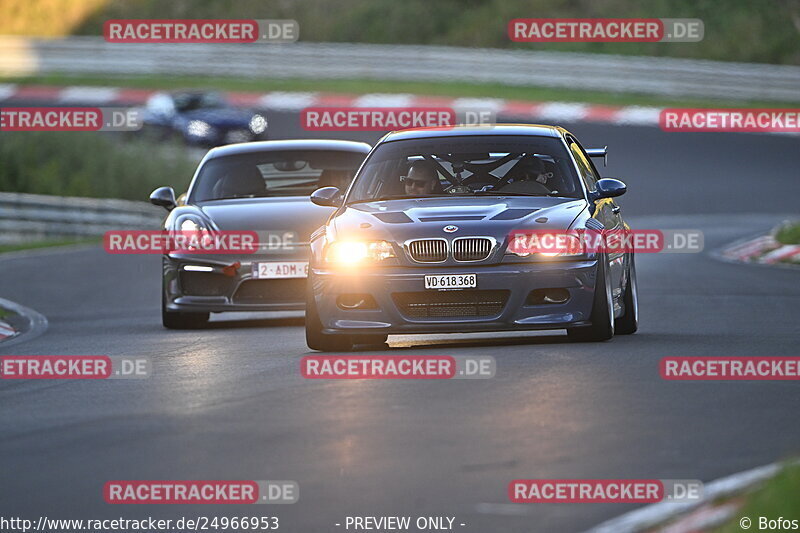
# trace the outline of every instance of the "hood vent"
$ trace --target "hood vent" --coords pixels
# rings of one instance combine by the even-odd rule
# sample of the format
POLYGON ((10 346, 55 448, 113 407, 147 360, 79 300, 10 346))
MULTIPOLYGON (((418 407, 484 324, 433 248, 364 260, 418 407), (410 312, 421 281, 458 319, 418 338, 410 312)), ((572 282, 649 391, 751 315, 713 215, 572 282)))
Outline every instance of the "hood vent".
POLYGON ((385 213, 373 213, 373 215, 380 220, 385 223, 393 224, 398 223, 409 223, 413 221, 403 212, 387 212, 385 213))
POLYGON ((491 218, 491 220, 513 220, 525 217, 539 210, 537 209, 508 209, 491 218))
POLYGON ((462 216, 442 216, 420 217, 419 220, 421 222, 434 222, 457 221, 461 221, 480 220, 484 219, 484 216, 478 215, 466 215, 462 216))

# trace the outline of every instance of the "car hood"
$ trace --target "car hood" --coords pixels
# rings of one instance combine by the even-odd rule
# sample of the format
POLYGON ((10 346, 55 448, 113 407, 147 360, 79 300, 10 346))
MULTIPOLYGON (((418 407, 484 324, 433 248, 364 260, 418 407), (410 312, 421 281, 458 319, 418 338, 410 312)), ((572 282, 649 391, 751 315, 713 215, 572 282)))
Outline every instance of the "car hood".
POLYGON ((582 199, 544 197, 453 197, 449 198, 433 198, 403 199, 352 204, 341 210, 332 220, 333 230, 338 238, 349 236, 390 240, 400 243, 413 238, 452 236, 492 236, 502 243, 510 231, 517 229, 567 229, 588 203, 582 199), (444 232, 445 226, 456 226, 456 231, 444 232))
POLYGON ((277 197, 275 198, 232 199, 203 202, 196 205, 206 218, 210 219, 218 229, 225 231, 257 231, 262 239, 268 232, 272 234, 290 232, 296 233, 299 242, 308 242, 310 234, 324 224, 334 209, 313 204, 308 197, 277 197))
POLYGON ((206 109, 199 109, 182 113, 180 114, 180 118, 187 122, 194 120, 200 120, 214 127, 223 128, 230 128, 234 127, 245 128, 249 128, 249 123, 255 113, 249 110, 228 108, 210 108, 206 109))

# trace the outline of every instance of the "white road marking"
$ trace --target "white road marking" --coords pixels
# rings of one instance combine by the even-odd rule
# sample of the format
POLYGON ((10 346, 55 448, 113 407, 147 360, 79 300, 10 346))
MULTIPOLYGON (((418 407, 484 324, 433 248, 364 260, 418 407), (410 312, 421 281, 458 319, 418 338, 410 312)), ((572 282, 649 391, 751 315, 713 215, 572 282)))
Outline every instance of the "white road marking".
POLYGON ((259 106, 265 108, 270 109, 291 111, 303 109, 314 105, 317 100, 317 93, 311 92, 272 92, 264 95, 259 101, 259 106))
POLYGON ((371 94, 366 94, 355 99, 353 103, 353 107, 411 107, 414 99, 414 95, 408 94, 376 93, 371 94))
POLYGON ((589 105, 578 103, 556 102, 550 102, 542 105, 538 110, 536 114, 539 118, 542 118, 556 122, 569 121, 579 121, 584 119, 587 115, 589 111, 589 105))
POLYGON ((118 97, 119 89, 111 87, 92 87, 75 86, 65 88, 61 93, 58 101, 63 103, 84 102, 96 104, 102 104, 115 101, 118 97))

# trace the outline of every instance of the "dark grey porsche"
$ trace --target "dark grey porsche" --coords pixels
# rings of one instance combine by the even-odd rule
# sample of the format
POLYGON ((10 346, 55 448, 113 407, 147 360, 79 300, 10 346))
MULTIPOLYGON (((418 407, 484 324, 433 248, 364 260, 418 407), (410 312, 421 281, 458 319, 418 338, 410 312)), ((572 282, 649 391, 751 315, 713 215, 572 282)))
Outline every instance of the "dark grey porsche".
POLYGON ((230 253, 204 254, 176 252, 163 254, 162 321, 166 328, 195 328, 205 325, 210 312, 300 310, 304 308, 310 234, 322 225, 334 210, 313 204, 308 195, 318 187, 333 186, 345 189, 348 185, 371 147, 366 143, 331 140, 290 140, 242 143, 211 149, 200 163, 186 195, 177 200, 171 187, 155 189, 150 198, 152 203, 165 207, 170 212, 163 223, 166 232, 255 232, 258 237, 258 249, 253 253, 234 254, 230 253))
POLYGON ((565 329, 571 339, 581 341, 606 341, 616 334, 631 334, 637 330, 637 292, 633 253, 579 250, 555 254, 518 253, 509 247, 509 235, 519 230, 627 229, 613 198, 625 193, 625 184, 612 178, 601 179, 590 157, 605 157, 605 149, 585 150, 574 136, 558 126, 500 125, 490 128, 420 129, 386 134, 372 150, 346 193, 332 187, 318 189, 310 197, 315 204, 337 208, 324 227, 312 235, 306 310, 306 338, 309 348, 324 351, 348 350, 357 344, 384 343, 388 334, 565 329))

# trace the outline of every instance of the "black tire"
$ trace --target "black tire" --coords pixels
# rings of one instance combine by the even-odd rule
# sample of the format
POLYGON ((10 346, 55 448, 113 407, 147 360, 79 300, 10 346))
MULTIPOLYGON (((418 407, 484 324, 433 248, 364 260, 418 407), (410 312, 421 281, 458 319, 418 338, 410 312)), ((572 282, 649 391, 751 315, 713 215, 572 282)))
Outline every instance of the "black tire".
POLYGON ((578 342, 600 342, 609 340, 613 337, 615 330, 615 325, 610 276, 605 256, 601 255, 598 261, 598 269, 592 309, 590 320, 592 325, 567 329, 567 333, 570 340, 578 342))
POLYGON ((306 304, 305 313, 305 331, 306 343, 309 348, 313 350, 326 352, 345 351, 352 351, 354 346, 353 337, 350 335, 334 335, 323 333, 323 329, 316 305, 316 301, 313 296, 311 276, 309 276, 307 284, 306 304))
POLYGON ((638 288, 635 268, 634 255, 631 253, 626 287, 623 296, 623 306, 624 314, 615 320, 615 334, 626 335, 635 333, 638 329, 638 288))
POLYGON ((206 312, 176 312, 167 310, 162 292, 162 304, 161 308, 162 316, 162 326, 168 329, 200 329, 206 326, 210 317, 210 313, 206 312))

